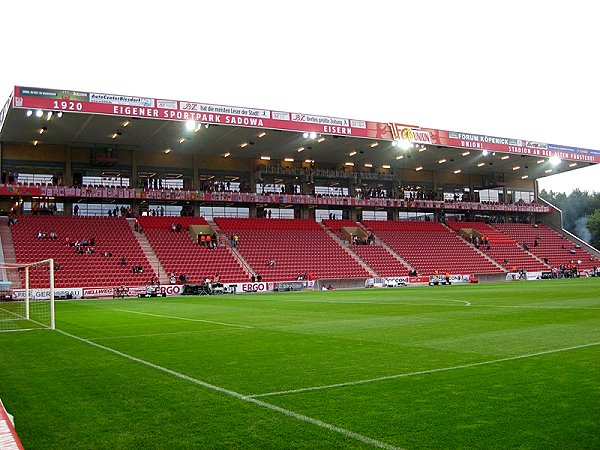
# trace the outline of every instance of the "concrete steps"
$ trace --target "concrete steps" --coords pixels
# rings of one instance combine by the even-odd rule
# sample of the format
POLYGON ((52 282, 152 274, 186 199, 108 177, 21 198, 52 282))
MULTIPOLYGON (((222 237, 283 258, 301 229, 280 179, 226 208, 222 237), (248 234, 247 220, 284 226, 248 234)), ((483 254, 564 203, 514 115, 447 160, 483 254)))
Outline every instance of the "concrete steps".
POLYGON ((372 269, 360 256, 350 249, 347 242, 343 240, 335 233, 321 222, 318 223, 323 229, 326 233, 329 236, 347 253, 364 269, 373 277, 379 277, 379 274, 372 269))
POLYGON ((127 221, 133 232, 144 254, 148 260, 150 265, 154 272, 154 274, 158 279, 160 285, 169 284, 169 276, 161 264, 152 247, 147 237, 143 232, 135 232, 135 224, 137 219, 133 218, 127 218, 127 221))

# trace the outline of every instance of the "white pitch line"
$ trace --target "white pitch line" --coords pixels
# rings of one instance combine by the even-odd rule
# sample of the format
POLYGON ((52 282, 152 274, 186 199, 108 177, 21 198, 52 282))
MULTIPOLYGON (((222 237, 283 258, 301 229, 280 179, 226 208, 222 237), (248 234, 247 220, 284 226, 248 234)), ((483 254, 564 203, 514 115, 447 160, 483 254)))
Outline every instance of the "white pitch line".
POLYGON ((197 319, 182 317, 172 316, 157 314, 136 311, 117 309, 110 309, 116 311, 134 314, 137 314, 150 316, 164 318, 174 319, 187 321, 208 323, 239 328, 245 328, 250 329, 255 327, 245 325, 220 322, 201 319, 197 319))
POLYGON ((471 302, 463 300, 457 300, 447 299, 447 301, 462 303, 466 306, 471 306, 471 302))
POLYGON ((454 366, 426 370, 414 372, 391 375, 368 379, 325 385, 286 390, 250 395, 247 397, 254 398, 299 393, 313 391, 317 391, 335 388, 339 388, 401 378, 448 371, 487 365, 516 360, 529 358, 543 355, 561 352, 600 345, 600 342, 593 342, 595 343, 584 344, 576 346, 562 348, 504 358, 454 366))
POLYGON ((560 306, 538 305, 496 305, 482 304, 472 305, 478 307, 503 308, 511 308, 534 309, 549 309, 547 310, 556 309, 565 309, 588 310, 600 310, 600 308, 591 306, 592 307, 580 306, 560 306))
POLYGON ((185 331, 180 332, 158 333, 134 335, 111 336, 87 338, 92 341, 106 340, 117 339, 138 338, 147 337, 168 336, 172 335, 193 334, 201 333, 220 332, 233 330, 240 329, 246 329, 239 327, 238 328, 230 327, 231 328, 208 329, 203 330, 185 331))
POLYGON ((328 430, 376 447, 388 450, 403 450, 400 448, 386 443, 319 420, 254 398, 246 395, 205 382, 181 373, 136 357, 127 354, 117 350, 57 329, 58 332, 64 335, 106 351, 110 352, 131 361, 139 363, 151 368, 158 370, 175 377, 224 394, 229 396, 285 415, 297 420, 309 423, 324 428, 328 430))

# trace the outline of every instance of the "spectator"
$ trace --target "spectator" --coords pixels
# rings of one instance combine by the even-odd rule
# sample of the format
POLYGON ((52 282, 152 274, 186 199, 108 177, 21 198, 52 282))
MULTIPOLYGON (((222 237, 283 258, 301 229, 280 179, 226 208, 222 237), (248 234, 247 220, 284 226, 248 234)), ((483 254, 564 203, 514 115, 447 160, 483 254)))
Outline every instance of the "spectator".
POLYGON ((123 256, 120 261, 120 265, 125 265, 127 264, 127 260, 126 260, 125 256, 123 256))

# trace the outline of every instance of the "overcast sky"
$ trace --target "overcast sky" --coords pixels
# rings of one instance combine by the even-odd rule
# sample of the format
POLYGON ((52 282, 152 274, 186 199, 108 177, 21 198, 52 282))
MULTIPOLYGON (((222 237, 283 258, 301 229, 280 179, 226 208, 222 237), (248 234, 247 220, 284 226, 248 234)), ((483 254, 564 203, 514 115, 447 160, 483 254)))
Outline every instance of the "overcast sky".
MULTIPOLYGON (((0 1, 1 60, 0 71, 0 98, 7 99, 14 85, 55 88, 168 98, 378 121, 406 123, 429 127, 600 149, 600 128, 598 124, 600 100, 598 46, 600 40, 595 3, 590 1, 459 1, 338 0, 268 1, 257 0, 140 2, 104 0, 100 2, 44 1, 0 1)), ((541 180, 541 188, 570 192, 574 188, 600 191, 600 165, 541 180)))

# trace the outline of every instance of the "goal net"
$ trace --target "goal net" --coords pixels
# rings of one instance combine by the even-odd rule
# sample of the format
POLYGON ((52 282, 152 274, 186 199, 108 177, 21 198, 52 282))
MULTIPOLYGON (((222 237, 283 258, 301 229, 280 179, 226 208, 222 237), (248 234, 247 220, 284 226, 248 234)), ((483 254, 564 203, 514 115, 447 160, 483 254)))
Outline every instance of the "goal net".
POLYGON ((46 260, 32 263, 16 264, 0 263, 0 332, 9 331, 20 331, 46 328, 55 329, 54 310, 54 263, 52 259, 46 260))

